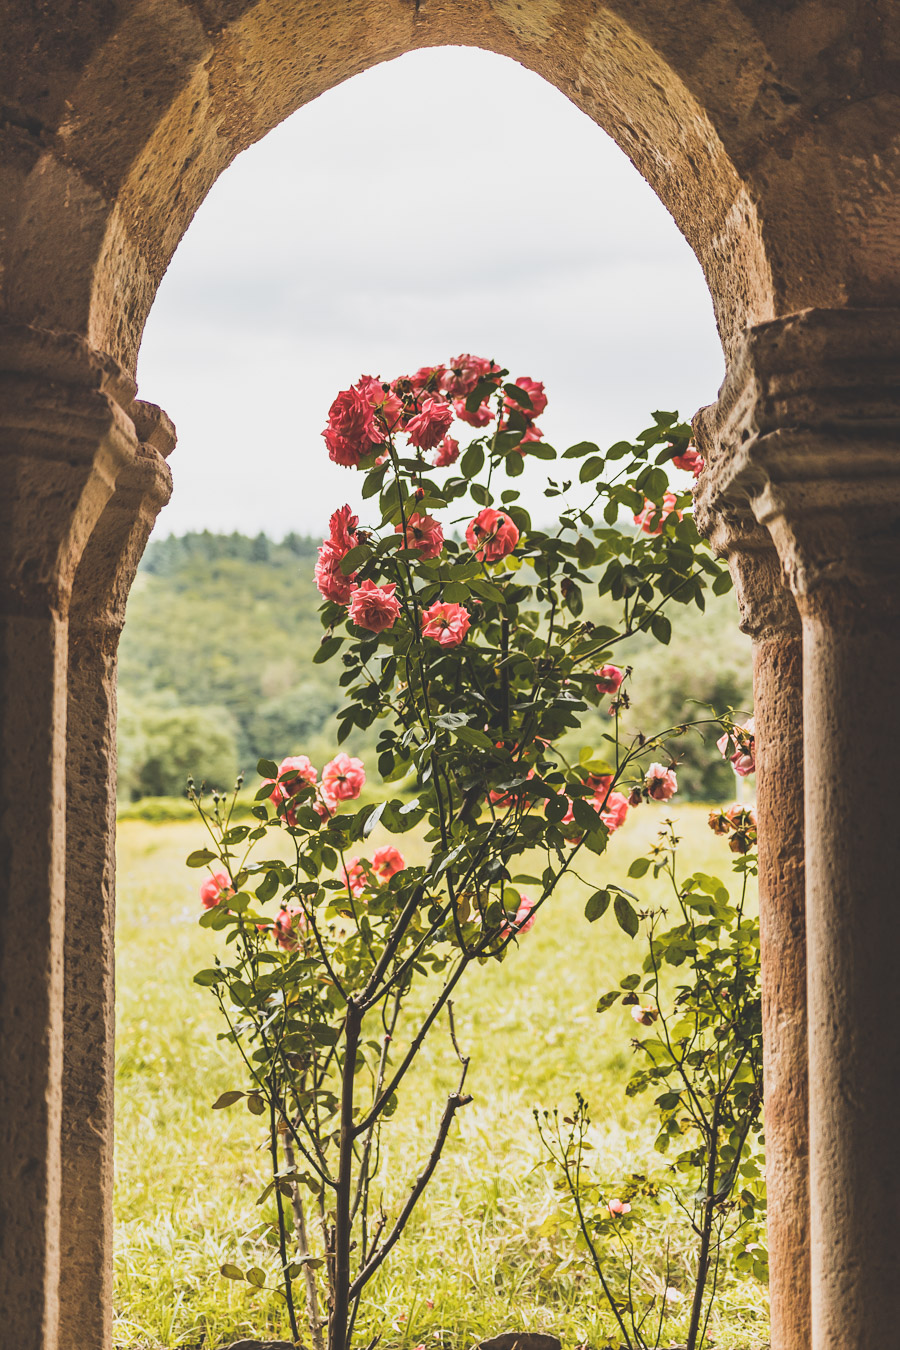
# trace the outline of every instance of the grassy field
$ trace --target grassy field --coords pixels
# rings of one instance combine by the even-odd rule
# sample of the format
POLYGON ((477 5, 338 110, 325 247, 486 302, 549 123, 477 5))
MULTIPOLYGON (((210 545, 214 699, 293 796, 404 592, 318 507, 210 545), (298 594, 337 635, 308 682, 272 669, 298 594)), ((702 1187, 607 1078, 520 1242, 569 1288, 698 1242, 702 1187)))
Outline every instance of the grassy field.
MULTIPOLYGON (((531 1108, 569 1105, 577 1088, 594 1104, 596 1157, 610 1176, 661 1166, 652 1149, 651 1101, 625 1097, 634 1025, 626 1011, 599 1018, 594 1012, 597 995, 630 970, 638 955, 608 915, 591 927, 583 918, 584 889, 574 883, 554 897, 508 961, 475 970, 457 1001, 459 1043, 473 1057, 468 1083, 475 1100, 462 1111, 431 1186, 404 1239, 380 1274, 360 1344, 378 1332, 385 1350, 417 1346, 465 1349, 483 1336, 509 1329, 547 1330, 560 1335, 565 1345, 606 1346, 612 1322, 558 1215, 550 1174, 543 1168, 531 1108)), ((210 1350, 250 1334, 273 1337, 288 1331, 276 1300, 218 1275, 223 1261, 274 1267, 269 1211, 254 1203, 267 1178, 259 1125, 243 1110, 211 1112, 209 1106, 223 1090, 244 1085, 226 1047, 217 1045, 218 1013, 210 994, 190 982, 196 969, 209 964, 219 938, 198 926, 197 875, 184 869, 184 856, 203 842, 197 823, 149 824, 131 820, 119 824, 116 1346, 124 1350, 163 1350, 202 1345, 210 1350)), ((400 1192, 429 1148, 453 1069, 447 1045, 438 1031, 426 1046, 387 1134, 384 1193, 400 1192)), ((603 860, 595 860, 597 882, 623 878, 630 860, 651 842, 665 813, 679 820, 684 872, 700 869, 728 878, 727 846, 707 830, 705 807, 634 811, 603 860)), ((765 1291, 750 1281, 727 1291, 710 1331, 720 1350, 756 1350, 766 1344, 765 1291)), ((667 1334, 677 1344, 680 1321, 676 1304, 667 1334)))

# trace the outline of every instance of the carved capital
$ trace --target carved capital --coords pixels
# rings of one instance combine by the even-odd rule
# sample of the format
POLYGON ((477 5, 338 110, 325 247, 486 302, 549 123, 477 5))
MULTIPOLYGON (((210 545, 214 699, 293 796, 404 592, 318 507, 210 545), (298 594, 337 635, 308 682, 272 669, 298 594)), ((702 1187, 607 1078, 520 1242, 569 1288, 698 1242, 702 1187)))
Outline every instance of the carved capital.
POLYGON ((796 602, 787 586, 778 553, 767 530, 757 522, 747 505, 740 509, 731 505, 718 509, 711 506, 707 480, 700 483, 695 494, 695 518, 699 532, 708 538, 715 553, 727 560, 739 609, 741 630, 757 641, 782 633, 799 633, 800 618, 796 602))
POLYGON ((861 609, 900 605, 900 310, 810 310, 751 328, 735 353, 717 403, 697 414, 694 429, 707 466, 698 484, 697 496, 706 520, 751 514, 773 539, 788 583, 802 609, 826 600, 861 609))
POLYGON ((175 444, 174 428, 162 410, 136 400, 136 384, 109 355, 95 351, 79 335, 51 332, 22 325, 0 325, 0 611, 25 613, 67 609, 76 571, 95 528, 119 485, 133 495, 140 485, 157 512, 168 496, 170 480, 165 458, 175 444))

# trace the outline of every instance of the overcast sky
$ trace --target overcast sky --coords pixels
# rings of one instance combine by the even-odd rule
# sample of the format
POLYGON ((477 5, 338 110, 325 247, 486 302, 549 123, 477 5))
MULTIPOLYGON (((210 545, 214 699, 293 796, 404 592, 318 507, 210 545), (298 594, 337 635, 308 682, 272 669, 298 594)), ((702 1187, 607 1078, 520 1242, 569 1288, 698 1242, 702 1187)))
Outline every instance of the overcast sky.
MULTIPOLYGON (((353 78, 304 108, 237 159, 212 190, 177 251, 147 322, 138 368, 141 397, 161 404, 176 422, 175 493, 157 525, 157 535, 196 529, 320 533, 337 504, 358 502, 356 473, 330 464, 320 435, 333 396, 365 373, 388 378, 471 350, 545 383, 550 404, 540 420, 546 439, 559 448, 585 438, 607 444, 640 431, 653 408, 677 408, 686 416, 714 398, 724 369, 708 292, 699 265, 665 209, 612 141, 558 91, 512 61, 475 50, 446 48, 412 53, 353 78)), ((539 467, 534 461, 529 504, 539 504, 539 467)))

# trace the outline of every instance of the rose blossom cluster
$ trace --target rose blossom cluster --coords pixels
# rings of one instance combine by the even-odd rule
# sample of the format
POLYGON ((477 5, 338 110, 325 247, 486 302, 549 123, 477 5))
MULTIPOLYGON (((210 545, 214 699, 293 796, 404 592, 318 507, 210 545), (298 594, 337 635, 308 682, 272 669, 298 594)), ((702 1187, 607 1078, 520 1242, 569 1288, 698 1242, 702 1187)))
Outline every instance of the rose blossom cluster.
MULTIPOLYGON (((463 353, 448 364, 426 367, 386 384, 367 375, 335 398, 323 435, 331 458, 339 464, 356 467, 387 458, 387 438, 398 432, 407 436, 410 445, 420 451, 433 451, 432 465, 444 467, 457 461, 460 444, 447 433, 455 417, 477 427, 495 418, 489 399, 499 389, 503 371, 493 361, 463 353), (474 412, 466 408, 467 398, 479 388, 484 391, 484 399, 474 412)), ((377 584, 368 577, 360 582, 355 572, 344 574, 344 558, 361 542, 358 519, 347 504, 331 516, 329 535, 320 546, 315 572, 316 585, 326 601, 345 606, 355 627, 378 634, 391 629, 403 611, 396 583, 377 584)), ((511 554, 519 540, 519 530, 507 512, 484 507, 466 528, 466 541, 478 560, 493 565, 511 554)), ((448 649, 462 644, 471 624, 471 613, 460 604, 437 601, 421 615, 421 634, 448 649)), ((525 403, 505 393, 499 429, 508 429, 514 412, 526 423, 521 442, 539 440, 542 434, 533 421, 548 405, 542 383, 521 376, 515 383, 525 403)), ((444 529, 432 515, 417 510, 394 526, 403 537, 404 549, 428 560, 439 559, 444 551, 444 529)))
POLYGON ((386 845, 374 851, 371 862, 354 856, 349 860, 344 870, 344 880, 353 898, 360 898, 366 890, 371 888, 373 878, 376 885, 384 885, 396 874, 404 870, 407 864, 397 848, 391 845, 386 845))
MULTIPOLYGON (((289 950, 295 949, 298 945, 298 933, 302 933, 308 927, 306 917, 297 901, 289 901, 279 912, 271 925, 266 924, 256 926, 261 933, 271 933, 280 947, 289 950)), ((199 896, 204 909, 211 910, 235 893, 230 878, 223 870, 212 874, 200 887, 199 896)))
POLYGON ((331 515, 329 536, 319 548, 314 574, 317 587, 325 599, 340 604, 348 604, 355 587, 355 575, 345 576, 341 569, 341 563, 346 554, 358 544, 358 517, 352 514, 350 506, 346 505, 331 515))
MULTIPOLYGON (((487 426, 495 417, 489 398, 500 387, 501 368, 491 360, 463 353, 448 364, 422 367, 411 376, 402 376, 388 383, 363 375, 354 386, 339 393, 332 404, 323 434, 331 460, 343 466, 359 468, 395 433, 403 433, 415 449, 435 452, 432 462, 436 467, 452 464, 459 455, 459 443, 447 434, 455 418, 477 428, 487 426), (468 398, 481 385, 486 393, 478 407, 470 411, 466 405, 468 398)), ((542 439, 542 433, 534 421, 548 405, 543 383, 521 376, 514 382, 524 395, 523 403, 507 394, 504 399, 499 430, 508 430, 512 413, 518 413, 525 423, 521 445, 542 439)))
MULTIPOLYGON (((587 780, 587 785, 591 790, 591 804, 600 817, 610 834, 619 829, 627 817, 629 806, 629 800, 621 791, 612 791, 613 775, 591 775, 587 780)), ((574 824, 574 805, 569 801, 568 808, 560 823, 562 825, 574 824)), ((575 840, 580 836, 574 835, 575 840)))
POLYGON ((713 811, 709 815, 708 822, 710 829, 717 835, 730 835, 729 846, 732 852, 743 855, 749 852, 757 845, 757 819, 753 809, 736 803, 728 807, 713 811))
POLYGON ((746 724, 742 725, 736 723, 718 739, 717 746, 722 756, 729 760, 736 775, 744 777, 754 773, 756 769, 754 719, 751 718, 746 724))
POLYGON ((292 803, 308 785, 316 789, 311 802, 312 807, 322 819, 333 814, 339 801, 357 799, 366 780, 364 765, 361 760, 341 752, 324 767, 320 782, 316 769, 306 756, 287 757, 280 763, 276 780, 266 779, 264 784, 273 786, 269 799, 280 808, 288 825, 293 826, 297 822, 296 807, 292 803))

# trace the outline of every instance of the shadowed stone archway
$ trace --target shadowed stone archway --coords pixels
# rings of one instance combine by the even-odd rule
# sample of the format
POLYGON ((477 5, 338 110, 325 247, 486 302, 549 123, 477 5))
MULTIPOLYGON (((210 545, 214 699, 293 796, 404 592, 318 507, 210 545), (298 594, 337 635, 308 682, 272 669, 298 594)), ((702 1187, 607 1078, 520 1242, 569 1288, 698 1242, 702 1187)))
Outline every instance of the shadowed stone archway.
POLYGON ((164 413, 136 399, 133 373, 143 325, 170 256, 206 192, 235 156, 308 100, 361 70, 420 46, 467 43, 513 57, 553 83, 618 142, 666 205, 697 254, 709 283, 729 371, 718 403, 696 422, 708 467, 698 491, 698 515, 731 565, 756 658, 774 1347, 778 1350, 870 1350, 890 1343, 899 1316, 900 1169, 893 1141, 898 1048, 896 973, 898 837, 888 789, 900 734, 900 452, 898 221, 900 5, 896 0, 608 0, 66 0, 42 7, 0 0, 0 680, 0 1103, 0 1306, 15 1350, 104 1350, 109 1344, 115 651, 130 580, 170 481, 164 460, 175 439, 164 413), (807 1095, 807 936, 811 1086, 807 1095))

